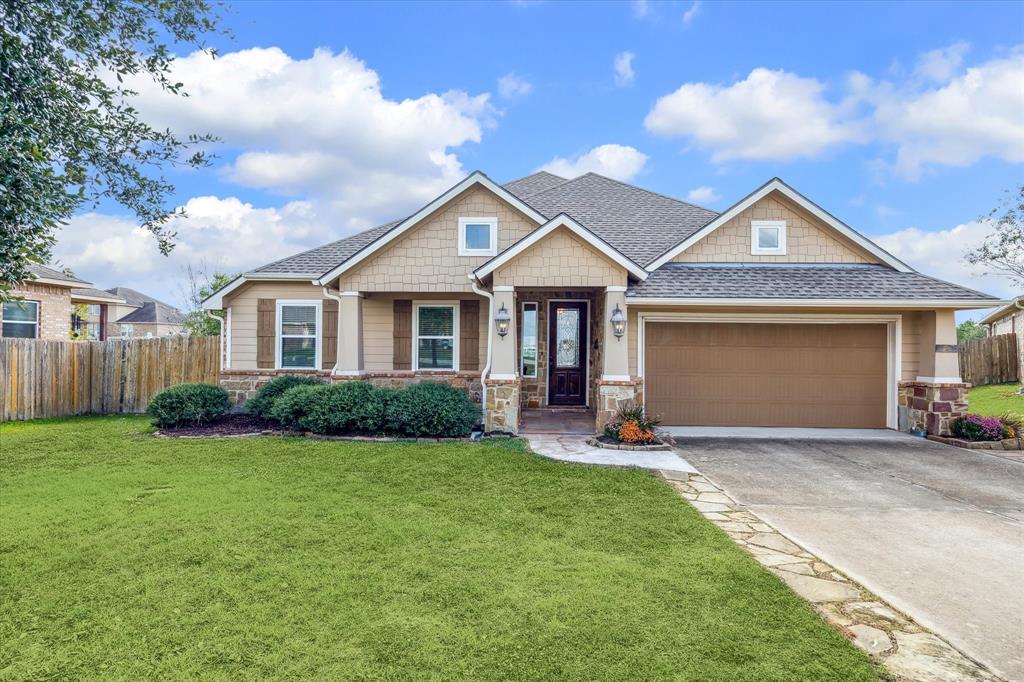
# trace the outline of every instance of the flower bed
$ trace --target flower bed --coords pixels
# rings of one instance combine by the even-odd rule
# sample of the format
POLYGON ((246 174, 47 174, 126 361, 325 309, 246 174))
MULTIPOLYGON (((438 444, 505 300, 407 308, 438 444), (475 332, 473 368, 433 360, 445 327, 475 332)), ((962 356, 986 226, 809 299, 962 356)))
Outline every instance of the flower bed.
POLYGON ((588 441, 592 445, 609 449, 642 451, 657 450, 669 450, 670 446, 659 439, 655 432, 659 420, 646 414, 642 406, 628 405, 619 409, 614 419, 605 426, 603 434, 588 441))
POLYGON ((1017 415, 1007 414, 997 417, 991 416, 987 417, 973 414, 968 414, 954 420, 951 426, 952 437, 931 435, 927 436, 931 440, 969 449, 1022 450, 1022 421, 1017 415))
POLYGON ((661 442, 642 444, 625 443, 603 436, 589 438, 587 443, 592 446, 607 449, 633 451, 661 451, 670 450, 672 446, 667 443, 661 442))
POLYGON ((1024 450, 1024 440, 1017 438, 1005 439, 994 441, 972 441, 951 437, 946 437, 934 435, 928 435, 927 439, 934 441, 967 449, 978 450, 1004 450, 1015 451, 1024 450))

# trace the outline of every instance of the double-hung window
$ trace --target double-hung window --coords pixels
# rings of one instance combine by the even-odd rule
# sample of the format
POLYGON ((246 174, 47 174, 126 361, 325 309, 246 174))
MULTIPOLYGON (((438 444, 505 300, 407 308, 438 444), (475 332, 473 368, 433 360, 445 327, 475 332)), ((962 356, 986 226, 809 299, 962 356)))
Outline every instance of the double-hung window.
POLYGON ((21 300, 3 303, 3 309, 2 336, 13 338, 39 338, 39 303, 35 301, 21 300))
POLYGON ((751 224, 751 255, 786 255, 786 221, 764 220, 753 220, 751 224))
POLYGON ((524 302, 522 306, 521 367, 522 377, 533 378, 537 377, 538 360, 537 356, 538 348, 538 304, 534 302, 524 302))
POLYGON ((463 256, 494 256, 497 252, 497 217, 465 217, 459 219, 459 234, 458 255, 463 256))
POLYGON ((423 303, 415 305, 414 314, 414 350, 415 369, 431 371, 442 370, 457 370, 458 304, 445 304, 423 303))
POLYGON ((317 369, 320 365, 320 328, 321 310, 319 301, 278 301, 277 311, 278 329, 278 337, 277 350, 279 367, 283 369, 317 369))

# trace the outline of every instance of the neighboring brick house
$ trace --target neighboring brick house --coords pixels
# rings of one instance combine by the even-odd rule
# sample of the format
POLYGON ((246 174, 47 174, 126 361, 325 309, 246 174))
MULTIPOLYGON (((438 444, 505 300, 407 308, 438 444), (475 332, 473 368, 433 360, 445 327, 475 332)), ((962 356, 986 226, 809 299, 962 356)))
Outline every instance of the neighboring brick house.
POLYGON ((775 177, 721 213, 591 173, 569 180, 543 171, 501 186, 476 171, 412 215, 251 270, 203 302, 206 309, 224 311, 222 383, 242 402, 261 383, 281 373, 309 372, 334 381, 360 379, 384 386, 436 379, 466 388, 483 405, 486 430, 518 432, 522 410, 559 408, 590 412, 598 429, 624 404, 641 403, 667 425, 927 428, 932 433, 945 433, 952 418, 966 410, 966 386, 959 377, 954 312, 993 307, 999 299, 918 273, 775 177))
POLYGON ((1008 304, 993 311, 981 320, 981 324, 985 326, 989 336, 1008 334, 1015 334, 1018 352, 1018 366, 1020 374, 1020 380, 1024 383, 1024 296, 1018 296, 1008 304))
POLYGON ((35 278, 14 286, 13 293, 17 300, 5 303, 0 308, 0 337, 35 338, 50 340, 69 340, 73 333, 82 338, 105 339, 104 323, 108 315, 108 306, 124 302, 119 297, 92 288, 92 284, 50 267, 32 264, 28 268, 35 278))
POLYGON ((119 335, 126 338, 131 337, 142 338, 175 335, 184 333, 184 318, 180 311, 171 306, 134 289, 126 287, 112 287, 105 291, 124 300, 121 304, 111 308, 110 336, 119 335))

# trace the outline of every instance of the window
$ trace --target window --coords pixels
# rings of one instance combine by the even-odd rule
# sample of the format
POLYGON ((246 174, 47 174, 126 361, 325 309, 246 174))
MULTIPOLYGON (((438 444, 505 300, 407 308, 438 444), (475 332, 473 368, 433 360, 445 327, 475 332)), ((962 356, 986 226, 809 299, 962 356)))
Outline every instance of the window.
POLYGON ((458 255, 463 256, 494 256, 497 252, 497 218, 491 217, 475 218, 477 217, 459 218, 459 236, 458 255))
POLYGON ((522 309, 521 367, 521 373, 523 377, 536 378, 538 367, 537 349, 538 317, 538 304, 534 302, 524 302, 522 309))
POLYGON ((317 369, 320 364, 319 333, 320 301, 279 301, 277 310, 278 330, 278 359, 279 367, 285 369, 317 369))
POLYGON ((786 221, 755 221, 751 221, 751 251, 752 255, 786 255, 786 221))
POLYGON ((134 334, 134 328, 132 324, 120 324, 120 334, 122 338, 131 338, 134 334))
POLYGON ((39 324, 39 302, 23 300, 4 303, 2 309, 3 313, 2 332, 2 337, 19 338, 38 338, 39 324))
POLYGON ((457 328, 458 308, 457 304, 416 304, 414 314, 414 367, 418 370, 458 370, 456 341, 458 333, 457 328))

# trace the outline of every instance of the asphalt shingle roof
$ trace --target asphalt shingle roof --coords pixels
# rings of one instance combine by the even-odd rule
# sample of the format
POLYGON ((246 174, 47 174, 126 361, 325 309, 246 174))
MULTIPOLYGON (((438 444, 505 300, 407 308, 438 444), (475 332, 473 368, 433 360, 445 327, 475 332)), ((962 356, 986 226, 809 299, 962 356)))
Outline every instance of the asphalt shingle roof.
POLYGON ((100 290, 93 288, 71 288, 70 292, 71 298, 80 297, 87 297, 108 300, 112 302, 122 302, 123 299, 109 292, 100 290))
POLYGON ((74 283, 81 284, 90 284, 92 283, 65 274, 61 271, 47 266, 36 264, 28 264, 28 270, 33 273, 36 277, 66 282, 70 284, 74 283))
POLYGON ((164 305, 168 305, 143 293, 128 287, 110 287, 106 291, 125 300, 126 303, 133 306, 141 306, 148 302, 158 302, 164 305))
POLYGON ((405 219, 400 219, 378 226, 357 234, 256 268, 253 272, 272 274, 306 274, 318 276, 330 271, 405 219))
POLYGON ((558 185, 569 182, 569 180, 545 171, 540 171, 533 174, 505 184, 504 188, 521 199, 525 199, 534 194, 551 189, 558 185))
POLYGON ((165 304, 155 301, 147 301, 139 308, 118 319, 116 323, 149 324, 182 324, 184 319, 178 310, 165 304))
POLYGON ((983 301, 998 301, 994 297, 915 272, 900 272, 883 265, 820 265, 712 264, 668 263, 650 274, 645 281, 630 285, 626 298, 736 298, 769 299, 776 298, 799 299, 929 299, 983 301))

